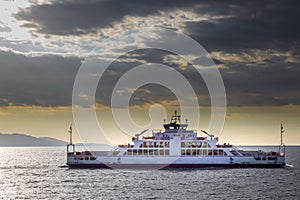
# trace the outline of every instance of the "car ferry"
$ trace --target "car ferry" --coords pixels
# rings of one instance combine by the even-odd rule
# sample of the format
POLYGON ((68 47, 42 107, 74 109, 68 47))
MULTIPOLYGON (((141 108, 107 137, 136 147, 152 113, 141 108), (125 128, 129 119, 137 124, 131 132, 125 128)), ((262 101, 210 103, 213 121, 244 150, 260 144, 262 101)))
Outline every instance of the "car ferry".
MULTIPOLYGON (((266 152, 262 150, 250 151, 243 150, 231 144, 227 143, 219 144, 217 137, 203 130, 201 130, 207 137, 198 137, 196 131, 192 130, 188 130, 188 123, 181 123, 181 116, 175 112, 169 123, 163 123, 164 130, 153 130, 151 138, 142 136, 147 130, 135 135, 132 139, 132 142, 117 146, 111 151, 75 151, 75 146, 72 142, 72 127, 70 127, 70 143, 67 144, 67 163, 68 167, 85 168, 154 168, 158 169, 169 168, 219 168, 217 167, 228 168, 257 167, 274 168, 285 167, 285 146, 281 143, 277 151, 266 152)), ((281 139, 282 137, 283 129, 281 125, 281 139)))

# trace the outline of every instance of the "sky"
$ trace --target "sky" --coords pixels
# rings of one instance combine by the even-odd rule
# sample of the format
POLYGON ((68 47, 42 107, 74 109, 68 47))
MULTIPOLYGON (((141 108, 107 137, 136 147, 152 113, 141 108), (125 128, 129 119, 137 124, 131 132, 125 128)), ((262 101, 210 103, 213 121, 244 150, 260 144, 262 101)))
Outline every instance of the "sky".
MULTIPOLYGON (((166 41, 169 37, 158 31, 163 28, 187 35, 203 47, 214 62, 222 78, 226 92, 227 111, 223 130, 217 134, 222 142, 228 142, 238 144, 278 144, 280 140, 280 124, 283 123, 285 128, 284 139, 285 143, 291 145, 300 145, 299 127, 300 121, 300 86, 299 82, 300 68, 300 56, 299 52, 300 40, 299 30, 300 6, 298 1, 279 0, 269 1, 187 1, 99 0, 67 0, 63 1, 47 0, 2 0, 0 4, 0 133, 23 133, 38 137, 48 136, 68 141, 67 129, 70 123, 74 123, 72 112, 72 94, 75 78, 81 66, 90 55, 96 54, 106 59, 111 59, 120 52, 133 47, 153 44, 155 40, 166 41), (144 36, 132 30, 150 28, 157 28, 159 35, 149 34, 151 41, 146 41, 144 36), (124 33, 129 33, 128 38, 124 39, 124 33), (101 46, 99 51, 93 51, 101 46)), ((112 121, 111 109, 112 92, 121 77, 136 66, 147 63, 158 63, 170 66, 185 77, 193 88, 198 100, 201 117, 199 129, 208 129, 212 103, 207 86, 205 81, 188 60, 171 52, 157 49, 139 49, 122 55, 116 59, 102 75, 95 96, 95 107, 99 121, 107 132, 112 133, 110 137, 112 143, 130 142, 131 134, 122 134, 112 121)), ((158 104, 165 108, 167 116, 155 117, 156 128, 160 128, 164 118, 169 118, 172 112, 179 107, 175 94, 167 88, 156 84, 147 84, 135 91, 130 98, 130 110, 132 117, 140 127, 129 131, 138 132, 153 119, 149 118, 149 109, 158 104)), ((116 91, 119 96, 130 91, 130 87, 116 91)), ((80 136, 75 128, 75 141, 80 142, 80 136)), ((180 40, 173 43, 184 45, 180 40)), ((192 130, 195 125, 191 124, 192 130)), ((194 108, 190 108, 192 113, 194 108)))

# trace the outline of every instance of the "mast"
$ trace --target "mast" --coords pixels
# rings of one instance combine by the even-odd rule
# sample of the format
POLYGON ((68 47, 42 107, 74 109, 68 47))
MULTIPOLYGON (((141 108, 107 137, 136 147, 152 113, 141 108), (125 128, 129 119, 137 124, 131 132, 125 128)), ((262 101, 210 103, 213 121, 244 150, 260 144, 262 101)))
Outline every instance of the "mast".
POLYGON ((283 134, 285 131, 281 122, 280 135, 280 141, 281 139, 279 149, 279 155, 284 156, 285 156, 285 145, 283 143, 283 134), (283 150, 282 148, 283 146, 283 150))
POLYGON ((175 110, 174 114, 171 119, 171 123, 176 123, 181 124, 181 116, 179 115, 177 115, 177 111, 175 110))
POLYGON ((67 152, 69 153, 70 152, 74 153, 75 151, 75 146, 72 141, 72 122, 70 125, 69 131, 68 131, 70 135, 70 140, 68 145, 67 143, 67 152), (69 149, 69 146, 73 147, 71 148, 73 149, 69 149))
POLYGON ((283 141, 282 136, 285 131, 281 122, 281 132, 280 130, 281 138, 281 144, 280 142, 281 146, 283 145, 283 141))
POLYGON ((70 128, 68 132, 70 133, 70 143, 68 144, 72 145, 72 122, 70 125, 70 128))

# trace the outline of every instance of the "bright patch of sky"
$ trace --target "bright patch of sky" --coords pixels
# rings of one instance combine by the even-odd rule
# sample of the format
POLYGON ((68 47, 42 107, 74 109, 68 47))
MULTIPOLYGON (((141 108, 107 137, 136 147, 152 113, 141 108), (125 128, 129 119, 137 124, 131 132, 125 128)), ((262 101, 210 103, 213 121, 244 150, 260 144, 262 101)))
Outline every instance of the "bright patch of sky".
POLYGON ((30 1, 24 0, 17 1, 9 0, 1 1, 0 4, 1 9, 0 16, 0 50, 8 50, 20 53, 29 53, 33 51, 45 51, 45 48, 41 45, 44 39, 38 38, 34 38, 30 31, 22 26, 24 22, 16 20, 13 15, 17 13, 20 9, 25 8, 31 5, 30 1))

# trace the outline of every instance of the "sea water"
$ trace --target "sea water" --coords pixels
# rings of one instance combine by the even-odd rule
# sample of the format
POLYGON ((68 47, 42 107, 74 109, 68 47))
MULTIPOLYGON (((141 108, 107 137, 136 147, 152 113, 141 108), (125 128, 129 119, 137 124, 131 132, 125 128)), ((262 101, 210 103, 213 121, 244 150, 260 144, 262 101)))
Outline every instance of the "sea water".
POLYGON ((0 150, 0 199, 300 199, 300 147, 286 147, 286 157, 287 167, 276 169, 232 169, 162 170, 127 170, 93 169, 70 169, 66 167, 66 147, 2 147, 0 150))

